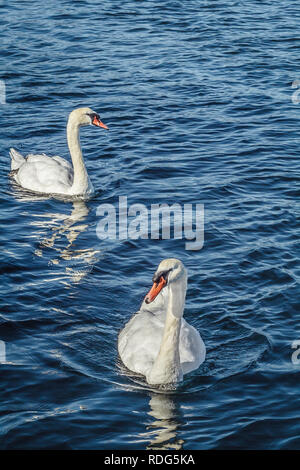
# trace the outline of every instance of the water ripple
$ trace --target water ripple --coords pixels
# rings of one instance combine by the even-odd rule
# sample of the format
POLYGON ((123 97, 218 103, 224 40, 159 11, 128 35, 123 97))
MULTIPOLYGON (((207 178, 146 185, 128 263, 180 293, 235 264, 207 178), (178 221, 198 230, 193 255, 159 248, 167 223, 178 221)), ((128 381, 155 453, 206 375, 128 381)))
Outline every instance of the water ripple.
POLYGON ((48 2, 47 7, 39 1, 23 4, 13 0, 1 6, 2 49, 0 78, 6 84, 6 104, 1 104, 0 202, 1 282, 0 339, 6 346, 6 362, 0 365, 1 383, 0 449, 294 449, 299 448, 299 365, 292 363, 292 342, 299 339, 298 304, 298 218, 296 199, 299 193, 299 108, 292 101, 300 39, 296 34, 300 17, 298 2, 249 1, 246 8, 236 0, 224 2, 190 1, 141 2, 130 0, 100 3, 91 0, 48 2), (161 259, 176 256, 188 267, 189 277, 185 318, 200 331, 207 346, 207 359, 200 369, 191 374, 175 389, 153 388, 120 365, 116 347, 118 332, 139 306, 150 285, 154 269, 161 259), (99 111, 110 132, 97 134, 87 127, 81 131, 82 148, 96 192, 92 199, 75 201, 36 196, 18 189, 9 178, 9 146, 24 152, 43 152, 68 158, 65 130, 67 115, 74 107, 87 105, 99 111), (195 253, 185 250, 184 240, 98 240, 96 233, 98 205, 104 202, 116 205, 120 196, 128 196, 128 204, 179 203, 205 204, 205 240, 203 249, 195 253))

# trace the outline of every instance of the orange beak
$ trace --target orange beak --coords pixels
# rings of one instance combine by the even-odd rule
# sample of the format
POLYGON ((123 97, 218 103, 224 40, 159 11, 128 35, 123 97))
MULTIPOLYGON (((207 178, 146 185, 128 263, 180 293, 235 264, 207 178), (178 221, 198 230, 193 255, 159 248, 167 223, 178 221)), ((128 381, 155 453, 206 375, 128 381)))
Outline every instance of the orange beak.
POLYGON ((92 122, 92 124, 96 126, 101 127, 107 130, 110 129, 96 116, 95 116, 92 122))
POLYGON ((167 283, 163 276, 162 275, 159 281, 160 282, 154 282, 153 286, 145 297, 145 301, 147 304, 152 302, 155 299, 162 289, 167 283))

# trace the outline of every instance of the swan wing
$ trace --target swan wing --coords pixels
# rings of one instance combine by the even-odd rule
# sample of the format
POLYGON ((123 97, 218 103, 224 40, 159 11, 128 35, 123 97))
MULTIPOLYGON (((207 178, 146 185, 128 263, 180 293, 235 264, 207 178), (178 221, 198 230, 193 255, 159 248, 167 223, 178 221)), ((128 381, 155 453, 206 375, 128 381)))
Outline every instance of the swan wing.
POLYGON ((53 156, 52 159, 53 159, 59 163, 59 164, 68 169, 73 170, 73 168, 70 162, 67 160, 59 156, 53 156))
POLYGON ((44 154, 37 155, 29 154, 15 175, 15 179, 23 188, 44 193, 67 193, 73 182, 73 170, 71 164, 60 157, 50 157, 44 154))
POLYGON ((148 312, 144 312, 135 314, 120 333, 118 340, 118 350, 120 357, 127 368, 135 372, 146 375, 153 365, 154 361, 158 354, 162 338, 164 324, 160 320, 157 316, 155 316, 148 312))
POLYGON ((183 319, 182 320, 180 335, 179 348, 180 360, 182 368, 184 374, 188 373, 193 370, 197 369, 200 365, 205 359, 206 351, 205 345, 198 331, 194 327, 190 325, 183 319))

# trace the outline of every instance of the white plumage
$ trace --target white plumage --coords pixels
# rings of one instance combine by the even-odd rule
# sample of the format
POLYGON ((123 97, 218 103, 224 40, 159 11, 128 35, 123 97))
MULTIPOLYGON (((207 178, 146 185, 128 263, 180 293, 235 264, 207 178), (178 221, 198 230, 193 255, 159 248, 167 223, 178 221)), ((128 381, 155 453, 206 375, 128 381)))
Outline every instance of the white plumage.
POLYGON ((99 127, 108 128, 101 121, 99 115, 89 108, 79 108, 72 111, 69 116, 67 127, 67 140, 73 165, 68 161, 58 156, 51 157, 44 154, 30 154, 24 157, 14 149, 10 149, 11 163, 11 168, 14 172, 13 177, 20 186, 31 191, 47 194, 84 195, 90 195, 93 191, 93 187, 86 170, 81 150, 79 138, 79 127, 92 124, 99 127))
POLYGON ((142 304, 140 310, 129 321, 119 335, 118 342, 118 350, 120 357, 127 368, 146 377, 147 383, 154 384, 174 383, 181 380, 183 375, 199 367, 205 359, 206 349, 203 341, 197 330, 182 318, 185 300, 186 284, 186 271, 182 263, 175 259, 168 259, 161 262, 154 276, 154 285, 142 304), (166 276, 166 283, 160 288, 159 283, 162 276, 166 276))

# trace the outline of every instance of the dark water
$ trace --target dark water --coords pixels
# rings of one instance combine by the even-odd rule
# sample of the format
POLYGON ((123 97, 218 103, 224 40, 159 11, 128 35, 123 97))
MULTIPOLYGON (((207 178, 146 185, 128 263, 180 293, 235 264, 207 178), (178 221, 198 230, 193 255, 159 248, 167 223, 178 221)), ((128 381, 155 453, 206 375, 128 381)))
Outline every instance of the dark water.
POLYGON ((0 365, 1 383, 1 449, 143 449, 147 448, 186 449, 295 449, 300 447, 300 423, 299 364, 292 364, 292 342, 300 339, 297 305, 297 233, 296 216, 300 105, 292 102, 292 81, 299 79, 300 13, 298 0, 282 1, 120 1, 96 0, 35 2, 1 1, 1 78, 6 86, 6 103, 1 104, 0 170, 1 186, 1 298, 0 339, 6 344, 6 362, 0 365), (151 277, 161 258, 179 257, 188 269, 190 279, 184 318, 199 330, 207 346, 207 358, 201 368, 185 377, 176 392, 159 393, 129 375, 119 366, 116 347, 118 331, 137 308, 151 284, 151 277), (9 178, 9 147, 13 146, 23 152, 43 152, 69 158, 65 137, 66 118, 73 108, 85 105, 99 111, 110 132, 85 127, 80 134, 87 167, 97 193, 89 202, 69 202, 31 197, 15 189, 9 178), (128 197, 128 203, 203 203, 205 207, 205 243, 202 251, 185 251, 185 240, 99 240, 96 235, 97 207, 104 202, 116 205, 121 195, 128 197))

